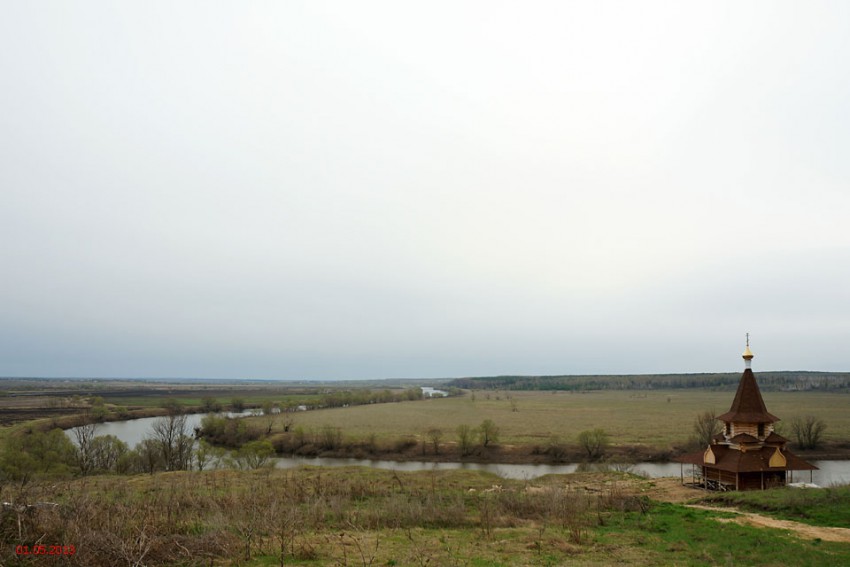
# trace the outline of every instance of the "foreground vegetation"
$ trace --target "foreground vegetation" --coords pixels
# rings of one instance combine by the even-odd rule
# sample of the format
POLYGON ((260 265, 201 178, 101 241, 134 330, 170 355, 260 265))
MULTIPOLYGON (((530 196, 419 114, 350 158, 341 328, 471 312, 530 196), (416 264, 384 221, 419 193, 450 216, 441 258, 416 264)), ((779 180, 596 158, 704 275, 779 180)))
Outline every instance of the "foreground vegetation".
POLYGON ((766 514, 781 519, 786 519, 818 526, 826 526, 850 528, 850 486, 841 486, 822 489, 796 489, 790 488, 762 491, 717 493, 703 499, 704 502, 716 505, 732 506, 744 510, 766 514))
MULTIPOLYGON (((203 421, 205 440, 195 444, 185 424, 185 410, 235 409, 248 403, 237 395, 224 400, 207 395, 190 398, 201 406, 189 406, 161 396, 145 408, 117 406, 94 395, 73 400, 72 415, 55 414, 0 430, 0 565, 43 563, 43 557, 17 555, 18 546, 74 546, 74 553, 54 560, 67 565, 527 565, 600 564, 683 565, 850 564, 850 544, 800 540, 780 531, 718 522, 718 513, 651 500, 647 495, 664 499, 651 481, 619 473, 590 473, 548 477, 531 482, 509 481, 472 471, 404 473, 356 468, 273 470, 268 461, 275 452, 443 460, 551 461, 668 455, 687 445, 694 418, 712 409, 725 410, 731 402, 730 393, 692 390, 649 391, 553 392, 473 391, 462 397, 423 400, 409 389, 301 392, 299 401, 316 400, 312 410, 295 412, 294 398, 280 398, 268 391, 258 395, 263 415, 238 420, 211 415, 203 421), (114 437, 97 435, 96 423, 121 411, 161 415, 147 439, 132 449, 114 437), (57 426, 90 422, 74 432, 75 445, 57 426)), ((743 508, 822 526, 850 526, 850 488, 805 492, 781 490, 758 493, 711 495, 706 502, 743 508)), ((768 407, 792 424, 797 416, 816 412, 827 428, 821 431, 833 449, 850 440, 850 419, 843 394, 814 392, 765 392, 768 407)))
POLYGON ((74 545, 76 554, 61 558, 67 565, 285 565, 543 565, 628 563, 645 565, 766 564, 821 565, 850 563, 850 544, 803 541, 781 532, 716 522, 716 514, 651 500, 642 494, 653 482, 617 473, 550 476, 533 483, 503 480, 483 473, 465 471, 405 473, 358 468, 278 470, 265 468, 254 471, 173 472, 127 477, 103 476, 71 480, 0 485, 0 500, 7 502, 0 517, 1 564, 30 564, 15 553, 16 545, 74 545))

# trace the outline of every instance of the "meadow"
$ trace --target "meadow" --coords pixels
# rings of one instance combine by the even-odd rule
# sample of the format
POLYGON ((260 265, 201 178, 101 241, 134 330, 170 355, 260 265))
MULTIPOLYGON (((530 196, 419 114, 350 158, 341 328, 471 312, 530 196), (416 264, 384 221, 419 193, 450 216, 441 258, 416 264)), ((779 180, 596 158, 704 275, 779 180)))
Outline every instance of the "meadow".
POLYGON ((817 526, 826 526, 850 528, 850 485, 816 490, 776 490, 748 492, 732 492, 711 494, 703 499, 704 502, 734 507, 741 509, 770 515, 780 519, 787 519, 817 526))
MULTIPOLYGON (((729 410, 735 392, 692 389, 677 389, 665 391, 640 391, 616 390, 581 392, 476 391, 460 397, 427 399, 423 401, 355 406, 294 413, 294 425, 317 430, 326 426, 339 427, 345 437, 357 439, 375 438, 388 440, 408 436, 423 440, 431 428, 441 428, 447 441, 453 440, 458 426, 465 424, 475 427, 485 420, 490 419, 499 427, 501 444, 532 445, 548 443, 554 436, 567 443, 573 443, 581 431, 603 427, 615 445, 635 445, 664 449, 688 443, 696 416, 705 411, 713 411, 718 415, 729 410)), ((850 394, 809 392, 764 392, 763 397, 770 412, 784 420, 779 422, 780 431, 793 416, 815 414, 827 423, 824 440, 839 443, 850 441, 850 394)))
MULTIPOLYGON (((354 467, 277 470, 247 459, 230 463, 246 470, 226 469, 159 472, 159 465, 140 475, 138 468, 94 470, 86 477, 69 454, 67 467, 37 469, 32 475, 0 477, 0 558, 0 564, 27 565, 45 559, 21 553, 42 545, 75 552, 53 560, 64 565, 455 565, 472 566, 637 564, 642 565, 805 565, 850 564, 850 543, 801 539, 782 530, 735 524, 729 512, 695 509, 682 505, 682 500, 695 499, 714 506, 730 506, 820 526, 850 526, 847 488, 803 492, 783 489, 756 494, 717 495, 684 488, 676 479, 645 479, 617 471, 553 475, 529 481, 506 480, 481 472, 459 470, 409 473, 354 467)), ((328 429, 365 448, 369 439, 391 449, 401 439, 413 440, 408 457, 420 459, 431 429, 442 429, 446 446, 455 444, 457 427, 491 420, 501 431, 496 452, 475 453, 468 458, 501 459, 500 449, 514 447, 520 459, 537 455, 528 448, 550 444, 553 439, 575 444, 579 431, 603 427, 614 445, 654 447, 661 453, 688 442, 696 415, 707 410, 720 414, 729 408, 735 392, 675 389, 666 391, 514 392, 476 390, 457 397, 396 401, 266 415, 227 422, 248 432, 246 440, 270 434, 272 440, 298 436, 299 430, 316 440, 328 429)), ((826 438, 832 448, 846 446, 850 435, 847 393, 764 392, 767 409, 787 421, 798 415, 815 414, 827 423, 826 438)), ((26 443, 63 420, 47 416, 0 430, 0 446, 34 447, 26 443)), ((244 393, 245 403, 275 402, 281 406, 317 393, 269 389, 244 393)), ((148 414, 172 399, 159 391, 129 410, 148 414)), ((186 391, 177 397, 182 411, 200 409, 190 403, 211 397, 186 391)), ((81 396, 69 412, 91 410, 92 396, 81 396)), ((115 406, 109 398, 100 407, 113 417, 115 406)), ((22 455, 12 452, 6 460, 20 465, 22 455)), ((144 393, 134 393, 121 401, 136 401, 144 393)), ((336 402, 347 399, 339 390, 336 402)), ((80 419, 80 412, 63 419, 80 419)))

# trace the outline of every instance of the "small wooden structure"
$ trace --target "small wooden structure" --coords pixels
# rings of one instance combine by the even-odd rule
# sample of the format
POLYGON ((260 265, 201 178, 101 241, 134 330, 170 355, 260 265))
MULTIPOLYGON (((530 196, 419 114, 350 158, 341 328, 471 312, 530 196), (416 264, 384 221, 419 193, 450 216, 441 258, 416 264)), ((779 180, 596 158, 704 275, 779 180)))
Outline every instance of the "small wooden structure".
MULTIPOLYGON (((774 431, 774 424, 780 419, 767 411, 751 367, 752 355, 748 341, 744 354, 745 366, 731 409, 717 418, 724 423, 724 428, 704 451, 684 455, 677 460, 682 463, 692 465, 691 480, 694 485, 713 490, 755 490, 781 486, 793 481, 793 471, 810 471, 817 470, 817 467, 798 457, 785 447, 789 441, 774 431)), ((685 483, 684 467, 681 480, 685 483)))

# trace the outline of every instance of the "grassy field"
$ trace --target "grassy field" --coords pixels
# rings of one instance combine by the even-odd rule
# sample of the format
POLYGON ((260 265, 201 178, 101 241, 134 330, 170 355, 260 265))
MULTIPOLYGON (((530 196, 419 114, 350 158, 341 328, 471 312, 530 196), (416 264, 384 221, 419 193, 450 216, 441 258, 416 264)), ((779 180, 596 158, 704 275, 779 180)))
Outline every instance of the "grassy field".
POLYGON ((124 564, 171 565, 452 565, 477 566, 558 565, 850 565, 850 544, 802 540, 782 531, 717 522, 727 515, 649 499, 654 482, 620 473, 553 475, 532 482, 510 481, 471 471, 400 473, 359 468, 324 469, 305 468, 294 470, 180 472, 126 477, 106 476, 31 484, 25 487, 0 484, 0 499, 19 504, 50 502, 25 513, 8 510, 0 517, 0 564, 33 564, 15 555, 17 545, 74 545, 76 554, 64 557, 61 564, 102 566, 124 564))
MULTIPOLYGON (((75 546, 77 552, 55 563, 100 566, 124 564, 171 565, 453 565, 476 566, 553 565, 850 565, 850 544, 799 538, 781 530, 720 522, 732 514, 683 507, 682 498, 701 497, 705 493, 621 473, 587 473, 549 476, 531 481, 512 481, 469 470, 404 473, 373 469, 308 467, 294 470, 225 470, 86 477, 56 476, 30 482, 0 481, 0 501, 13 503, 0 509, 0 565, 37 565, 42 558, 17 556, 16 545, 75 546)), ((693 390, 664 391, 538 392, 476 392, 462 397, 364 405, 277 415, 277 436, 284 418, 293 417, 295 426, 317 433, 327 426, 341 429, 346 437, 383 439, 387 444, 406 435, 424 439, 428 430, 437 426, 445 432, 445 442, 453 442, 458 424, 476 425, 489 418, 501 428, 501 444, 544 445, 555 435, 572 444, 581 430, 604 427, 615 444, 667 447, 688 440, 695 415, 706 410, 727 411, 734 393, 693 390)), ((734 506, 821 526, 850 527, 850 489, 838 488, 821 491, 776 490, 757 494, 711 495, 708 503, 734 506)), ((850 419, 847 394, 765 392, 768 409, 788 421, 796 415, 815 414, 827 422, 827 438, 835 443, 850 440, 850 419)), ((270 417, 248 418, 258 430, 266 428, 270 417)), ((22 431, 31 427, 32 421, 14 426, 22 431)))
POLYGON ((760 513, 765 513, 781 519, 787 519, 819 526, 828 526, 850 528, 850 485, 816 490, 775 490, 765 491, 717 493, 705 498, 704 502, 729 506, 760 513))
MULTIPOLYGON (((501 442, 509 444, 545 444, 554 434, 566 442, 574 442, 578 433, 584 430, 600 427, 608 432, 613 443, 668 447, 686 442, 691 433, 696 414, 712 409, 719 415, 729 409, 735 393, 680 389, 667 391, 600 391, 581 393, 553 392, 478 392, 461 397, 388 404, 380 404, 295 413, 295 423, 305 428, 320 428, 327 425, 341 428, 346 436, 364 438, 374 434, 378 439, 396 438, 403 435, 423 437, 430 428, 437 427, 445 431, 445 440, 454 440, 454 430, 461 424, 476 426, 486 419, 492 419, 501 430, 501 442)), ((833 441, 850 441, 850 394, 795 392, 768 392, 763 395, 769 411, 788 422, 795 415, 815 414, 828 423, 824 438, 833 441)))

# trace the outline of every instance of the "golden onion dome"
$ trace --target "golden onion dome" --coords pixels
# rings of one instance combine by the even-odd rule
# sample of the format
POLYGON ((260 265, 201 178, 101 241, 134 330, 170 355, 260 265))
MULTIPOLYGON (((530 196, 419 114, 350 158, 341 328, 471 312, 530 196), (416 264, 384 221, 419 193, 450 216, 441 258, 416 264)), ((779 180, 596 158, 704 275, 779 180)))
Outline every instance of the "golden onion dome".
POLYGON ((750 360, 754 358, 754 356, 750 349, 748 345, 747 346, 745 350, 742 355, 743 359, 746 360, 750 360))

